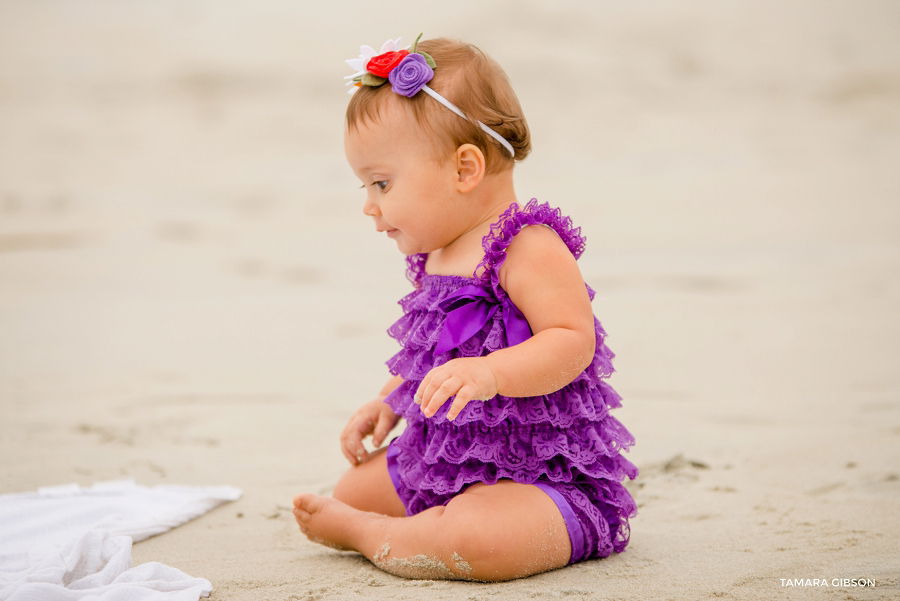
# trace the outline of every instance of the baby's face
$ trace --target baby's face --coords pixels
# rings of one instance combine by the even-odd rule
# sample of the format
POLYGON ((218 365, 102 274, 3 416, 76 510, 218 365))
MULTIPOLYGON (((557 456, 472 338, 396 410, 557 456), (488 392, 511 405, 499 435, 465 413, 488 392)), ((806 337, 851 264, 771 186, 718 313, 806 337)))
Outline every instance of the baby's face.
POLYGON ((465 207, 456 188, 458 177, 454 155, 448 157, 442 163, 436 160, 433 148, 412 116, 398 103, 404 100, 399 98, 397 102, 389 102, 377 122, 359 122, 357 128, 345 131, 345 153, 351 167, 366 189, 366 199, 362 211, 373 218, 376 229, 396 241, 399 250, 405 254, 426 253, 445 247, 464 231, 466 218, 465 207))

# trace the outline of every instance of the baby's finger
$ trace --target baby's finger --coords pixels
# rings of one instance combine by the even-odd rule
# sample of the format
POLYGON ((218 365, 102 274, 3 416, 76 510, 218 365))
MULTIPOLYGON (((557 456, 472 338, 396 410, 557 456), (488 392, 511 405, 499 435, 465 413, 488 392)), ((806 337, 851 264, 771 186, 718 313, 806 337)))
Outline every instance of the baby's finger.
POLYGON ((435 373, 435 369, 431 369, 426 375, 423 379, 419 386, 418 386, 414 395, 414 403, 421 405, 423 400, 423 395, 425 391, 428 387, 432 380, 435 373))
POLYGON ((371 417, 360 411, 358 411, 348 422, 341 434, 341 438, 344 439, 348 437, 354 433, 358 432, 364 437, 371 428, 372 428, 374 423, 371 417))
POLYGON ((347 440, 343 439, 341 441, 341 450, 343 454, 348 461, 352 465, 357 465, 357 460, 355 456, 355 452, 351 448, 350 444, 347 440))
POLYGON ((373 433, 373 444, 376 448, 380 447, 383 441, 395 424, 396 423, 394 419, 392 419, 392 415, 385 412, 380 415, 379 417, 373 433))
POLYGON ((418 404, 424 409, 430 402, 435 394, 443 383, 451 377, 453 377, 441 366, 430 370, 421 384, 417 393, 419 395, 418 404))
POLYGON ((423 412, 426 417, 432 417, 449 398, 458 392, 462 385, 461 380, 455 376, 443 381, 427 403, 423 399, 423 412))
POLYGON ((365 426, 366 421, 362 423, 365 429, 351 429, 342 440, 342 449, 349 462, 353 465, 357 465, 367 458, 367 454, 362 443, 362 438, 368 430, 365 426))
POLYGON ((468 386, 463 386, 457 393, 447 413, 447 419, 454 420, 466 405, 475 398, 474 389, 468 386))

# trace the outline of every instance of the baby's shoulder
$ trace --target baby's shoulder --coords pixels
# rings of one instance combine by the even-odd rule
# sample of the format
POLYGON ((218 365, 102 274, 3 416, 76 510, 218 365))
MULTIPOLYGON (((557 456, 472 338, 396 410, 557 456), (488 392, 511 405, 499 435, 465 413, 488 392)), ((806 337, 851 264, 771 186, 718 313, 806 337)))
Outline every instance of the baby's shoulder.
POLYGON ((549 250, 553 248, 560 248, 568 252, 568 248, 554 228, 546 224, 530 224, 522 227, 514 236, 511 240, 507 248, 507 255, 509 256, 515 253, 523 253, 538 250, 549 250))
POLYGON ((526 225, 513 237, 506 250, 506 257, 499 270, 500 284, 505 290, 509 278, 521 273, 528 273, 537 274, 555 270, 576 262, 575 258, 566 243, 552 227, 542 224, 526 225))

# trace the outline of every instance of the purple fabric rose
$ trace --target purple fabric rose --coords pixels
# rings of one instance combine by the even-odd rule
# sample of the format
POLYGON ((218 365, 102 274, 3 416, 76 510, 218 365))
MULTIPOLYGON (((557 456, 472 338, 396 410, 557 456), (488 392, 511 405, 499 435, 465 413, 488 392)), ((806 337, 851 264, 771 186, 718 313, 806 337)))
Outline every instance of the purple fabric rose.
POLYGON ((394 68, 390 72, 388 78, 394 92, 409 97, 413 96, 433 78, 434 72, 422 54, 412 53, 407 56, 394 68))

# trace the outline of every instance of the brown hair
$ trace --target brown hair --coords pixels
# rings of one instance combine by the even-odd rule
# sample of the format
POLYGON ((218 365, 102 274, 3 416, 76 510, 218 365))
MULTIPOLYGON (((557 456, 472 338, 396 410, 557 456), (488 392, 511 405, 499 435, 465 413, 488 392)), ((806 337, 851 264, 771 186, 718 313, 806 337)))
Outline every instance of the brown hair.
POLYGON ((437 156, 442 158, 463 144, 470 143, 480 148, 485 156, 487 173, 496 173, 512 167, 515 160, 522 160, 529 154, 531 147, 529 130, 520 105, 505 73, 497 63, 473 45, 446 38, 419 41, 416 50, 429 54, 435 61, 434 77, 428 85, 459 108, 469 119, 463 119, 423 92, 408 99, 392 92, 390 82, 379 87, 361 86, 353 95, 346 112, 347 125, 352 131, 360 121, 377 121, 384 104, 395 97, 411 110, 416 122, 435 140, 437 156), (515 158, 511 157, 508 151, 478 126, 476 121, 480 121, 508 140, 515 152, 515 158))

